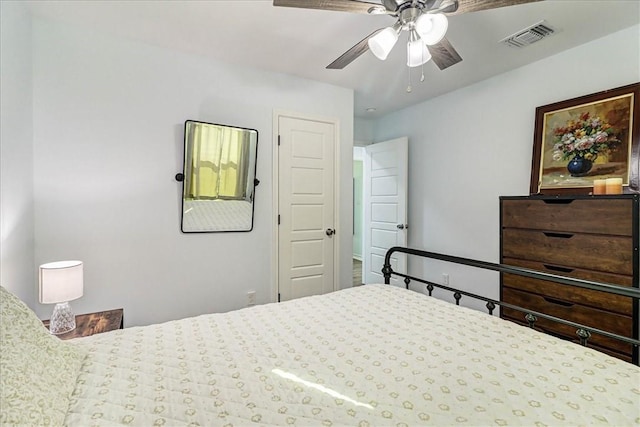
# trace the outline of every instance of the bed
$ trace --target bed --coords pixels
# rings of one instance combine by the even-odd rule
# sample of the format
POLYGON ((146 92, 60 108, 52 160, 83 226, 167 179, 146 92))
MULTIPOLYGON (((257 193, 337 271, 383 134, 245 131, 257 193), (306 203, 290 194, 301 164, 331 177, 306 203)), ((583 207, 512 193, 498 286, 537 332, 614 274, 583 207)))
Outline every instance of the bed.
POLYGON ((484 313, 393 286, 383 284, 362 286, 281 303, 268 304, 221 314, 211 314, 143 327, 135 327, 63 342, 48 334, 32 310, 2 287, 0 367, 2 424, 91 426, 134 425, 153 426, 310 425, 339 426, 492 425, 640 425, 640 367, 484 313))

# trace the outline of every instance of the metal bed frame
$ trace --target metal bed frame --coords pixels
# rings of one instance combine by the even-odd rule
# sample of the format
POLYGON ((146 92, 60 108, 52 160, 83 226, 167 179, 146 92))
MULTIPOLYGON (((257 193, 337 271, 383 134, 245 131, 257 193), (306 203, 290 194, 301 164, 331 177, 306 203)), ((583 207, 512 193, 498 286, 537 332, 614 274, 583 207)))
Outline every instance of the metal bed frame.
MULTIPOLYGON (((491 315, 497 306, 513 309, 525 313, 524 317, 530 327, 534 328, 539 317, 574 327, 582 345, 587 346, 588 341, 592 334, 597 334, 631 344, 633 348, 632 362, 640 366, 639 354, 640 340, 630 337, 623 336, 596 328, 520 307, 489 298, 397 272, 393 271, 391 264, 391 257, 393 253, 398 252, 416 256, 484 269, 523 276, 531 278, 556 282, 561 284, 605 292, 631 298, 633 301, 634 313, 638 313, 638 303, 640 299, 640 289, 636 287, 626 287, 546 273, 529 269, 453 256, 404 247, 391 247, 386 254, 382 271, 384 278, 385 284, 390 284, 391 275, 404 277, 405 288, 409 290, 409 285, 412 280, 425 284, 430 296, 436 287, 453 293, 456 305, 460 304, 462 296, 468 296, 486 302, 486 308, 491 315)), ((639 325, 636 316, 634 316, 633 335, 637 337, 639 325)))

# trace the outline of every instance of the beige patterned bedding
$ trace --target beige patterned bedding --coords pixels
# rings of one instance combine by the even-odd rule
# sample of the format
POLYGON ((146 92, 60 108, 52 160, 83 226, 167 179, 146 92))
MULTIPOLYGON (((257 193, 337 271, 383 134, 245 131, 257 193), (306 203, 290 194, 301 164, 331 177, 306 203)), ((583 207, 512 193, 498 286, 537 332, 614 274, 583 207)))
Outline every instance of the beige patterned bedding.
POLYGON ((178 426, 253 425, 397 426, 436 425, 640 425, 640 368, 585 348, 553 338, 491 316, 391 286, 367 285, 322 296, 181 320, 158 325, 127 329, 74 341, 87 354, 71 397, 65 424, 73 426, 110 425, 178 426))

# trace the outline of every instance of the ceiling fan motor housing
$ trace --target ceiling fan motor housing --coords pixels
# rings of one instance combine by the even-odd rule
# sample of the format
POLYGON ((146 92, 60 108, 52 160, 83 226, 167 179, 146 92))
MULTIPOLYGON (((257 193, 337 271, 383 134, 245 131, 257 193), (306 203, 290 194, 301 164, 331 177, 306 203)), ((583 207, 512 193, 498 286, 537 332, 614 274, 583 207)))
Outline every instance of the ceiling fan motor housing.
POLYGON ((423 13, 420 9, 414 7, 410 7, 405 9, 400 12, 399 17, 400 21, 403 25, 403 29, 408 30, 412 29, 416 19, 423 13))
POLYGON ((384 6, 388 12, 395 13, 399 13, 408 8, 416 8, 424 12, 431 11, 439 11, 445 13, 456 12, 458 5, 458 0, 382 0, 384 6))

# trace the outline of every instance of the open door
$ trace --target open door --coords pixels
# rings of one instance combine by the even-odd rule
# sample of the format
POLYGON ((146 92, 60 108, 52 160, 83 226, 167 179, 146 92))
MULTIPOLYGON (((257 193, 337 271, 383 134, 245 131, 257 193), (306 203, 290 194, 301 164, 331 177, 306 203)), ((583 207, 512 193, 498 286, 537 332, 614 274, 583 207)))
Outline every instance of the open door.
MULTIPOLYGON (((378 283, 384 283, 384 278, 381 271, 383 267, 386 251, 393 246, 407 246, 408 223, 407 219, 408 163, 408 137, 396 139, 366 146, 366 154, 364 162, 364 229, 363 280, 365 284, 378 283)), ((391 261, 393 270, 402 273, 407 273, 406 254, 400 254, 396 253, 391 261)), ((392 278, 392 284, 404 286, 403 282, 397 278, 392 278)))

